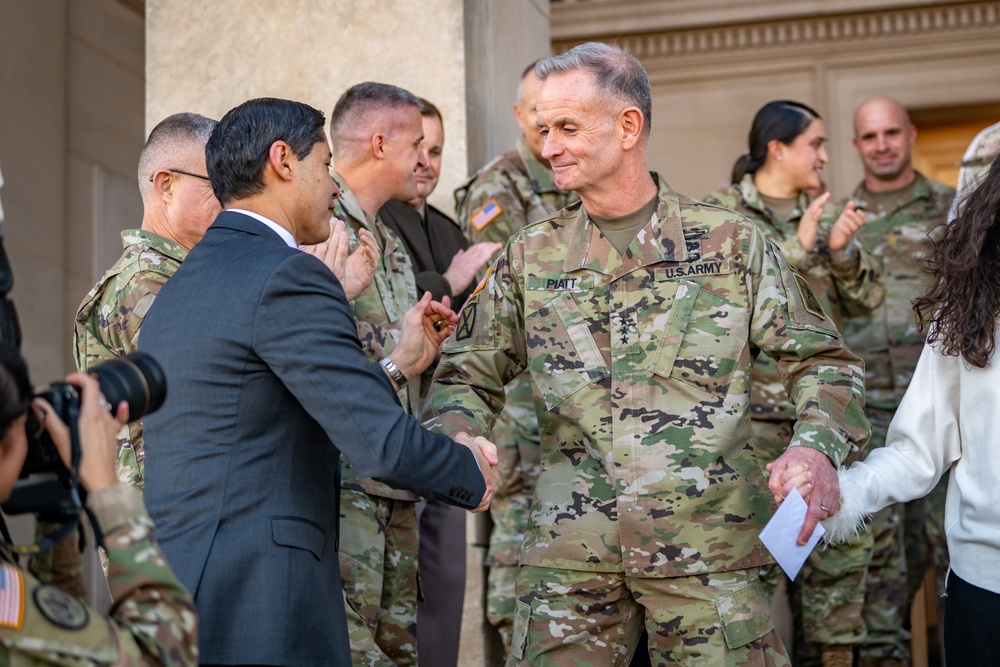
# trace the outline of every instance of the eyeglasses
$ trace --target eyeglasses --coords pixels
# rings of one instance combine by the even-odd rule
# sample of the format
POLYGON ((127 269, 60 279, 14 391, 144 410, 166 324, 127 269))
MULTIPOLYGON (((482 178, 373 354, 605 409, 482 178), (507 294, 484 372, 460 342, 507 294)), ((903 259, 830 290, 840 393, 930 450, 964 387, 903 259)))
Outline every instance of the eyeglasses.
MULTIPOLYGON (((208 181, 210 181, 209 177, 207 176, 197 174, 178 169, 170 168, 165 169, 172 173, 176 173, 190 176, 208 181)), ((148 178, 151 183, 154 179, 155 173, 148 178)))

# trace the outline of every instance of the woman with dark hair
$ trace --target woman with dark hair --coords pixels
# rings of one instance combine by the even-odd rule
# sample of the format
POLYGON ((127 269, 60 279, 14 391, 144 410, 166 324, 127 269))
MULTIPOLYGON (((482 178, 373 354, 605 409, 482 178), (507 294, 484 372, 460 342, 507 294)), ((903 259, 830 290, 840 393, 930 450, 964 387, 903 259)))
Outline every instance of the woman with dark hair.
MULTIPOLYGON (((89 493, 87 503, 103 530, 109 565, 107 582, 115 603, 110 619, 88 608, 78 598, 85 592, 79 570, 80 552, 74 533, 52 547, 53 553, 47 558, 34 558, 27 569, 20 567, 11 547, 0 540, 0 664, 156 665, 173 666, 197 664, 197 616, 192 599, 174 575, 153 538, 152 525, 136 489, 119 483, 115 471, 116 435, 129 410, 123 400, 114 418, 95 378, 78 373, 66 379, 80 390, 81 402, 78 421, 80 445, 79 482, 89 493)), ((0 342, 0 502, 6 502, 18 480, 29 448, 29 410, 51 439, 65 464, 70 460, 70 431, 48 403, 39 398, 33 399, 26 364, 17 350, 0 342)), ((58 526, 40 523, 40 532, 47 535, 58 526)))
MULTIPOLYGON (((993 364, 1000 316, 1000 160, 994 160, 982 183, 961 203, 957 216, 936 245, 931 261, 934 282, 927 294, 915 301, 915 312, 928 337, 912 381, 888 429, 887 444, 847 470, 840 470, 841 509, 825 523, 831 542, 851 537, 867 516, 891 504, 923 497, 950 470, 944 519, 951 564, 946 586, 944 637, 946 662, 950 665, 1000 665, 1000 539, 1000 450, 996 447, 1000 426, 1000 366, 993 364)), ((809 482, 809 470, 794 468, 784 474, 781 489, 772 481, 772 492, 785 492, 809 482)))
MULTIPOLYGON (((830 326, 840 329, 844 317, 865 315, 880 304, 886 291, 880 281, 880 263, 854 236, 866 220, 850 203, 838 216, 825 192, 813 198, 810 193, 825 191, 821 173, 827 161, 825 124, 817 112, 805 104, 785 100, 769 102, 755 114, 748 140, 750 150, 735 161, 730 185, 708 195, 705 201, 738 211, 756 222, 794 268, 802 274, 832 320, 830 326)), ((853 645, 865 638, 865 626, 861 618, 865 593, 865 577, 871 554, 872 537, 866 533, 860 540, 825 551, 816 550, 809 558, 797 583, 790 588, 796 625, 794 664, 814 664, 817 657, 823 665, 852 665, 853 645)), ((752 429, 760 461, 775 461, 790 444, 797 416, 773 361, 761 355, 753 368, 751 394, 752 429)), ((763 567, 761 579, 773 595, 782 575, 779 567, 763 567)), ((802 308, 817 308, 816 300, 803 293, 802 308)), ((806 498, 811 489, 802 490, 806 498)))

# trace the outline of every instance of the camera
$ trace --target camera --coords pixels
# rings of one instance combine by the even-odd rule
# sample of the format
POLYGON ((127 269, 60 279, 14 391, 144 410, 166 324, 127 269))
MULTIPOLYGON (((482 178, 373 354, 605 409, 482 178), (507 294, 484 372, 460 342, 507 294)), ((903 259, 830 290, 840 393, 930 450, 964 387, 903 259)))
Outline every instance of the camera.
MULTIPOLYGON (((33 411, 29 410, 26 428, 28 436, 28 449, 26 459, 18 480, 9 499, 1 508, 8 514, 35 513, 45 520, 53 522, 68 522, 75 518, 83 504, 85 493, 77 484, 75 469, 81 455, 77 428, 80 405, 80 397, 76 387, 67 383, 52 383, 48 390, 37 395, 49 402, 55 412, 70 429, 72 471, 65 466, 49 434, 35 418, 33 411)), ((166 381, 162 368, 150 354, 136 352, 92 366, 87 373, 96 377, 113 413, 122 399, 128 403, 130 421, 134 421, 158 409, 166 398, 166 381)))

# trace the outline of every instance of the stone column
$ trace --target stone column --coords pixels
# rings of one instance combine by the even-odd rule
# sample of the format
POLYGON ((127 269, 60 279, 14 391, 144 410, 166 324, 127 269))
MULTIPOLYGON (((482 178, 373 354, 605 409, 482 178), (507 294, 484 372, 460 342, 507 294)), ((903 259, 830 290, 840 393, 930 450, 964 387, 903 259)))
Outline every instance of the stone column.
POLYGON ((517 132, 510 111, 519 72, 529 60, 548 54, 548 0, 353 0, 304 0, 276 3, 266 0, 218 0, 209 4, 198 0, 146 0, 146 130, 168 114, 190 110, 216 118, 248 98, 273 95, 303 101, 330 114, 339 95, 350 85, 369 80, 398 85, 437 104, 445 118, 446 144, 441 184, 430 200, 448 213, 453 207, 451 191, 473 170, 512 142, 517 132))

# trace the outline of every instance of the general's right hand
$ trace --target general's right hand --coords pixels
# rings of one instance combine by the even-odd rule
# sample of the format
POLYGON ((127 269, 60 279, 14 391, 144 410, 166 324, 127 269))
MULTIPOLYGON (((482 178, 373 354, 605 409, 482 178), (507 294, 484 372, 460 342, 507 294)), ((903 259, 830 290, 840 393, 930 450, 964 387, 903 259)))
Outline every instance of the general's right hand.
POLYGON ((489 507, 497 485, 499 481, 499 476, 497 468, 499 462, 496 445, 484 437, 478 436, 472 439, 466 432, 460 432, 453 438, 456 442, 469 448, 477 460, 486 485, 486 491, 478 506, 472 512, 483 512, 489 507))
MULTIPOLYGON (((67 377, 67 382, 77 387, 82 398, 78 420, 81 452, 79 472, 80 482, 88 492, 93 493, 118 484, 116 472, 117 435, 122 425, 128 421, 128 406, 126 401, 119 402, 114 417, 109 413, 109 407, 96 378, 82 373, 75 373, 67 377)), ((68 426, 57 416, 53 408, 44 399, 35 398, 32 405, 41 422, 51 437, 65 465, 70 467, 70 435, 68 426)))

